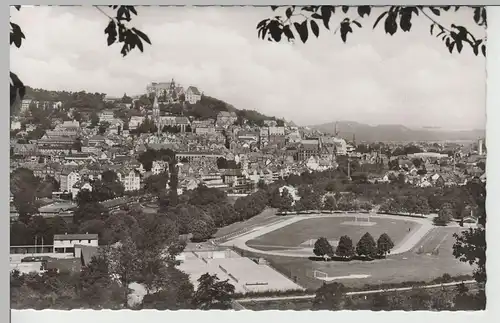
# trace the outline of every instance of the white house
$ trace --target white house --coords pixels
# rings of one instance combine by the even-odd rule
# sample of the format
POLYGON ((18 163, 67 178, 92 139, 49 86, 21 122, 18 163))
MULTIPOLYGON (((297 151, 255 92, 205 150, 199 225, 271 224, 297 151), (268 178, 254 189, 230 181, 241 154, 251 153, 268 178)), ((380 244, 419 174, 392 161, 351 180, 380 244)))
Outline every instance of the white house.
POLYGON ((201 100, 201 92, 195 87, 194 86, 190 86, 186 91, 185 96, 185 100, 191 104, 194 104, 201 100))
POLYGON ((99 115, 99 122, 112 122, 114 118, 114 112, 110 110, 103 110, 99 115))
MULTIPOLYGON (((165 162, 161 161, 153 161, 151 171, 153 175, 157 175, 165 171, 166 170, 166 166, 165 162)), ((141 165, 142 167, 142 164, 141 165)))
POLYGON ((54 245, 53 252, 56 253, 73 253, 75 257, 80 257, 80 254, 75 254, 79 251, 75 249, 75 245, 95 246, 96 248, 98 245, 98 234, 55 234, 53 240, 54 245))
POLYGON ((145 118, 146 117, 140 116, 132 116, 130 119, 129 124, 129 128, 130 130, 134 130, 138 128, 143 122, 145 118))
POLYGON ((92 191, 92 187, 90 183, 78 181, 78 182, 74 184, 70 191, 72 195, 73 199, 77 199, 76 198, 78 194, 81 190, 87 190, 91 192, 92 191))
POLYGON ((124 185, 125 191, 132 191, 139 190, 141 185, 140 178, 140 174, 138 170, 132 169, 134 170, 130 170, 119 172, 117 174, 118 178, 122 183, 124 185))

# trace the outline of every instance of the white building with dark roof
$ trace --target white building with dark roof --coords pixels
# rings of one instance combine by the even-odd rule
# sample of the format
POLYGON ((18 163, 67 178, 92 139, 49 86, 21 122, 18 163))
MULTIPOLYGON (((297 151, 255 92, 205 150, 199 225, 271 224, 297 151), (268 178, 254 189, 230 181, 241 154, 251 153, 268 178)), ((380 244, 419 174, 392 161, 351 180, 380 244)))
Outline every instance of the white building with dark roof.
POLYGON ((200 101, 202 93, 199 91, 197 87, 191 86, 186 90, 185 96, 185 100, 191 104, 194 104, 200 101))

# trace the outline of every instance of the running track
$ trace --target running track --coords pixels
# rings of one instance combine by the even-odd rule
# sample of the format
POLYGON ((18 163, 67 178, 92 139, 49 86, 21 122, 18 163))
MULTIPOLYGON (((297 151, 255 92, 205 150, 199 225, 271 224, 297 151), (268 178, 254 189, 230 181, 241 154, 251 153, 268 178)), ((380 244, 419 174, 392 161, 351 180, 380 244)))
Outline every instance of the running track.
MULTIPOLYGON (((355 214, 319 214, 317 215, 296 215, 273 224, 262 227, 236 237, 221 244, 223 246, 233 246, 238 248, 244 250, 260 254, 278 256, 307 258, 311 256, 311 253, 301 252, 295 252, 292 250, 288 252, 283 252, 271 250, 260 250, 247 246, 246 242, 268 233, 305 219, 332 217, 355 217, 355 214)), ((422 225, 415 231, 406 236, 391 252, 391 255, 404 253, 409 251, 434 227, 430 218, 420 218, 404 217, 404 220, 416 222, 422 225)), ((371 218, 381 218, 386 219, 401 220, 403 216, 383 215, 370 215, 371 218)))

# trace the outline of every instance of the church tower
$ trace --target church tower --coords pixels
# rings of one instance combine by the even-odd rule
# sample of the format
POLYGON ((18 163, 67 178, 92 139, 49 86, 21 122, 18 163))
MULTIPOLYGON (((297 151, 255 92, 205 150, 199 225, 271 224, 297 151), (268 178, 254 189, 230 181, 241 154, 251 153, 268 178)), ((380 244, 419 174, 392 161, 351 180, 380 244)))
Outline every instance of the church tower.
POLYGON ((157 95, 155 94, 153 105, 153 119, 156 121, 158 118, 160 113, 158 101, 157 95))
POLYGON ((160 112, 157 95, 155 94, 153 106, 153 113, 152 118, 157 128, 157 132, 158 136, 161 132, 160 121, 160 112))

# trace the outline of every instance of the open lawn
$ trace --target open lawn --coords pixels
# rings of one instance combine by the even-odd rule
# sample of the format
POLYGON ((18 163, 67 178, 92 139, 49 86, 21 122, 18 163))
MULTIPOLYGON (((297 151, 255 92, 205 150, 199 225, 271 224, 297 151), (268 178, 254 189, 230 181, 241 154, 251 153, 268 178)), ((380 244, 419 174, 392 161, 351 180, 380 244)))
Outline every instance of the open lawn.
POLYGON ((237 222, 224 227, 218 229, 214 236, 216 238, 221 237, 243 230, 249 229, 251 228, 268 224, 279 219, 276 215, 276 209, 265 209, 263 212, 245 221, 237 222))
MULTIPOLYGON (((373 225, 355 225, 353 217, 326 217, 324 218, 305 219, 268 233, 254 239, 248 241, 247 245, 260 250, 269 250, 268 246, 296 247, 308 240, 314 239, 315 240, 321 237, 325 237, 329 240, 336 241, 343 235, 348 235, 356 244, 360 237, 368 231, 376 240, 382 233, 387 233, 396 245, 404 239, 409 233, 409 229, 413 232, 421 225, 407 219, 396 220, 371 217, 370 222, 376 223, 373 225)), ((358 219, 359 223, 367 222, 367 219, 358 219)))
MULTIPOLYGON (((370 275, 369 277, 360 279, 343 279, 337 280, 347 286, 360 287, 366 284, 395 283, 407 281, 429 281, 446 273, 454 276, 459 275, 472 274, 473 268, 467 264, 459 262, 452 254, 452 247, 454 242, 453 233, 464 229, 459 228, 435 227, 410 251, 383 259, 366 262, 357 260, 348 262, 330 261, 314 261, 304 258, 263 255, 275 269, 292 278, 297 278, 297 283, 306 288, 319 288, 324 282, 313 277, 314 270, 319 270, 326 273, 331 277, 340 277, 352 275, 370 275), (422 244, 424 253, 416 252, 422 244), (437 247, 438 253, 432 253, 437 247)), ((364 230, 370 230, 378 226, 358 228, 364 230)), ((293 243, 307 239, 303 237, 295 239, 293 243)), ((258 256, 258 254, 252 254, 247 252, 246 256, 258 256)), ((397 241, 398 236, 394 235, 393 239, 397 241)), ((387 234, 391 235, 391 231, 387 230, 387 234)), ((349 234, 344 230, 341 234, 349 234)), ((301 235, 300 231, 294 233, 301 235)), ((275 233, 275 231, 267 235, 275 233)))

